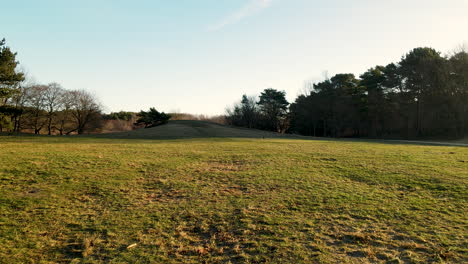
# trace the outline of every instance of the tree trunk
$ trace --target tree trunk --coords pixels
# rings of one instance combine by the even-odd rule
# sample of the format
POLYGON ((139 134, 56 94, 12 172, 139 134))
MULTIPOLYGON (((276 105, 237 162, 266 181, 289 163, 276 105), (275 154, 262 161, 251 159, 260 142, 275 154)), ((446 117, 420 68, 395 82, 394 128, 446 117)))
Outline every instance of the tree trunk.
POLYGON ((52 127, 51 129, 52 123, 52 118, 49 118, 48 125, 48 135, 51 135, 51 131, 52 127))

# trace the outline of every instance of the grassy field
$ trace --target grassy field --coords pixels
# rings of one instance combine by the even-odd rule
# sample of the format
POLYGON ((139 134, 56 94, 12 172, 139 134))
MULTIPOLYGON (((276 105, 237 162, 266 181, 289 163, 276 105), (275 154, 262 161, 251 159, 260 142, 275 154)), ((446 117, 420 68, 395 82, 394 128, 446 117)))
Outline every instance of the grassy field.
POLYGON ((201 139, 157 140, 39 137, 5 137, 0 137, 0 263, 368 263, 460 263, 468 261, 467 250, 468 147, 455 147, 384 144, 368 142, 325 141, 289 139, 201 139))

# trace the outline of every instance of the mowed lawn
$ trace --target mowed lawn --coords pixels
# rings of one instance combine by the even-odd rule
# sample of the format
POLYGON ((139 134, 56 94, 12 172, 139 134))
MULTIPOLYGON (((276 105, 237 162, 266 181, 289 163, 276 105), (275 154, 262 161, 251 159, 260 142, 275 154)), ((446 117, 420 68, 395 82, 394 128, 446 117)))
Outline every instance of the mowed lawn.
POLYGON ((142 140, 42 137, 12 137, 2 136, 0 143, 0 263, 369 263, 462 263, 468 261, 467 243, 468 147, 457 147, 387 144, 363 142, 275 139, 221 139, 142 140))

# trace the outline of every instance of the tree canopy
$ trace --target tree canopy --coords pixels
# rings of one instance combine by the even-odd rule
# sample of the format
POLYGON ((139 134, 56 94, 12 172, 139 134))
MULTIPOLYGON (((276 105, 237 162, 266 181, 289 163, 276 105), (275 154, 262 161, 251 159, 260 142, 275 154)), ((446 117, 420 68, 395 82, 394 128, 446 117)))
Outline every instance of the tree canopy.
POLYGON ((280 91, 270 88, 263 91, 260 95, 258 103, 260 110, 266 120, 266 126, 268 130, 277 131, 281 131, 282 127, 282 121, 287 115, 287 110, 289 104, 285 97, 286 95, 285 91, 280 91))
POLYGON ((404 138, 432 138, 436 137, 453 138, 464 137, 467 133, 466 127, 468 122, 468 53, 462 50, 450 56, 443 57, 440 52, 430 48, 414 48, 399 61, 385 66, 376 66, 369 69, 357 79, 352 74, 337 74, 330 79, 314 84, 310 94, 299 96, 291 106, 290 117, 290 131, 307 135, 340 137, 347 136, 360 136, 404 138))

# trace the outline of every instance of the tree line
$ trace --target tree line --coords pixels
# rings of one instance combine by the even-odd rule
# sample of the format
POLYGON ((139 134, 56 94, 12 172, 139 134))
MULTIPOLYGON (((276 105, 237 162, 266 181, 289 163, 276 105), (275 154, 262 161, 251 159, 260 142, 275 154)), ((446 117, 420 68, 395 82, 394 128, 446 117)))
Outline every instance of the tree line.
POLYGON ((25 82, 25 74, 17 70, 18 62, 16 58, 17 53, 12 52, 5 44, 4 38, 0 43, 0 132, 24 132, 37 134, 60 135, 79 134, 95 132, 104 132, 130 130, 141 126, 150 127, 166 123, 171 116, 152 108, 148 111, 142 111, 138 113, 121 111, 108 114, 102 114, 102 107, 94 95, 84 90, 67 90, 57 83, 52 83, 45 85, 25 82))
POLYGON ((460 138, 467 135, 468 121, 468 52, 462 49, 447 56, 442 56, 440 52, 427 48, 416 48, 405 54, 399 62, 373 67, 358 77, 351 73, 337 74, 321 82, 308 84, 310 88, 306 93, 299 96, 288 106, 284 93, 271 89, 265 90, 260 96, 258 101, 253 97, 243 96, 241 102, 226 111, 227 121, 232 125, 313 136, 338 137, 419 138, 460 138))
MULTIPOLYGON (((269 88, 264 90, 258 97, 243 95, 240 101, 227 109, 224 117, 215 117, 214 121, 231 125, 287 133, 294 133, 311 136, 338 137, 420 138, 460 138, 468 135, 468 51, 461 49, 444 56, 433 48, 414 48, 402 57, 400 61, 383 66, 372 67, 358 77, 350 73, 337 74, 320 82, 307 84, 308 90, 304 94, 299 95, 291 105, 286 99, 286 92, 269 88)), ((150 127, 166 123, 171 116, 152 108, 146 112, 119 112, 103 115, 101 105, 92 94, 84 90, 67 90, 56 82, 45 85, 26 83, 25 75, 17 70, 16 54, 0 40, 0 131, 57 134, 62 135, 133 129, 140 127, 150 127)), ((192 115, 174 113, 171 118, 182 119, 192 115)), ((197 117, 198 120, 211 120, 204 117, 197 117)))
POLYGON ((49 135, 55 134, 66 135, 73 133, 82 134, 87 131, 90 131, 99 126, 101 107, 93 95, 84 90, 66 90, 56 83, 52 83, 47 85, 39 85, 37 84, 22 86, 16 89, 14 94, 10 98, 10 105, 16 110, 14 114, 10 116, 9 129, 15 132, 31 131, 35 134, 40 134, 43 130, 49 135))
POLYGON ((46 85, 36 84, 26 84, 24 74, 16 70, 19 63, 16 59, 16 53, 12 52, 10 48, 5 45, 5 40, 0 40, 0 131, 19 132, 32 132, 39 135, 43 130, 48 134, 58 134, 62 135, 66 134, 75 133, 81 134, 95 127, 96 123, 100 116, 101 108, 94 96, 85 90, 66 90, 57 83, 51 83, 46 85))

